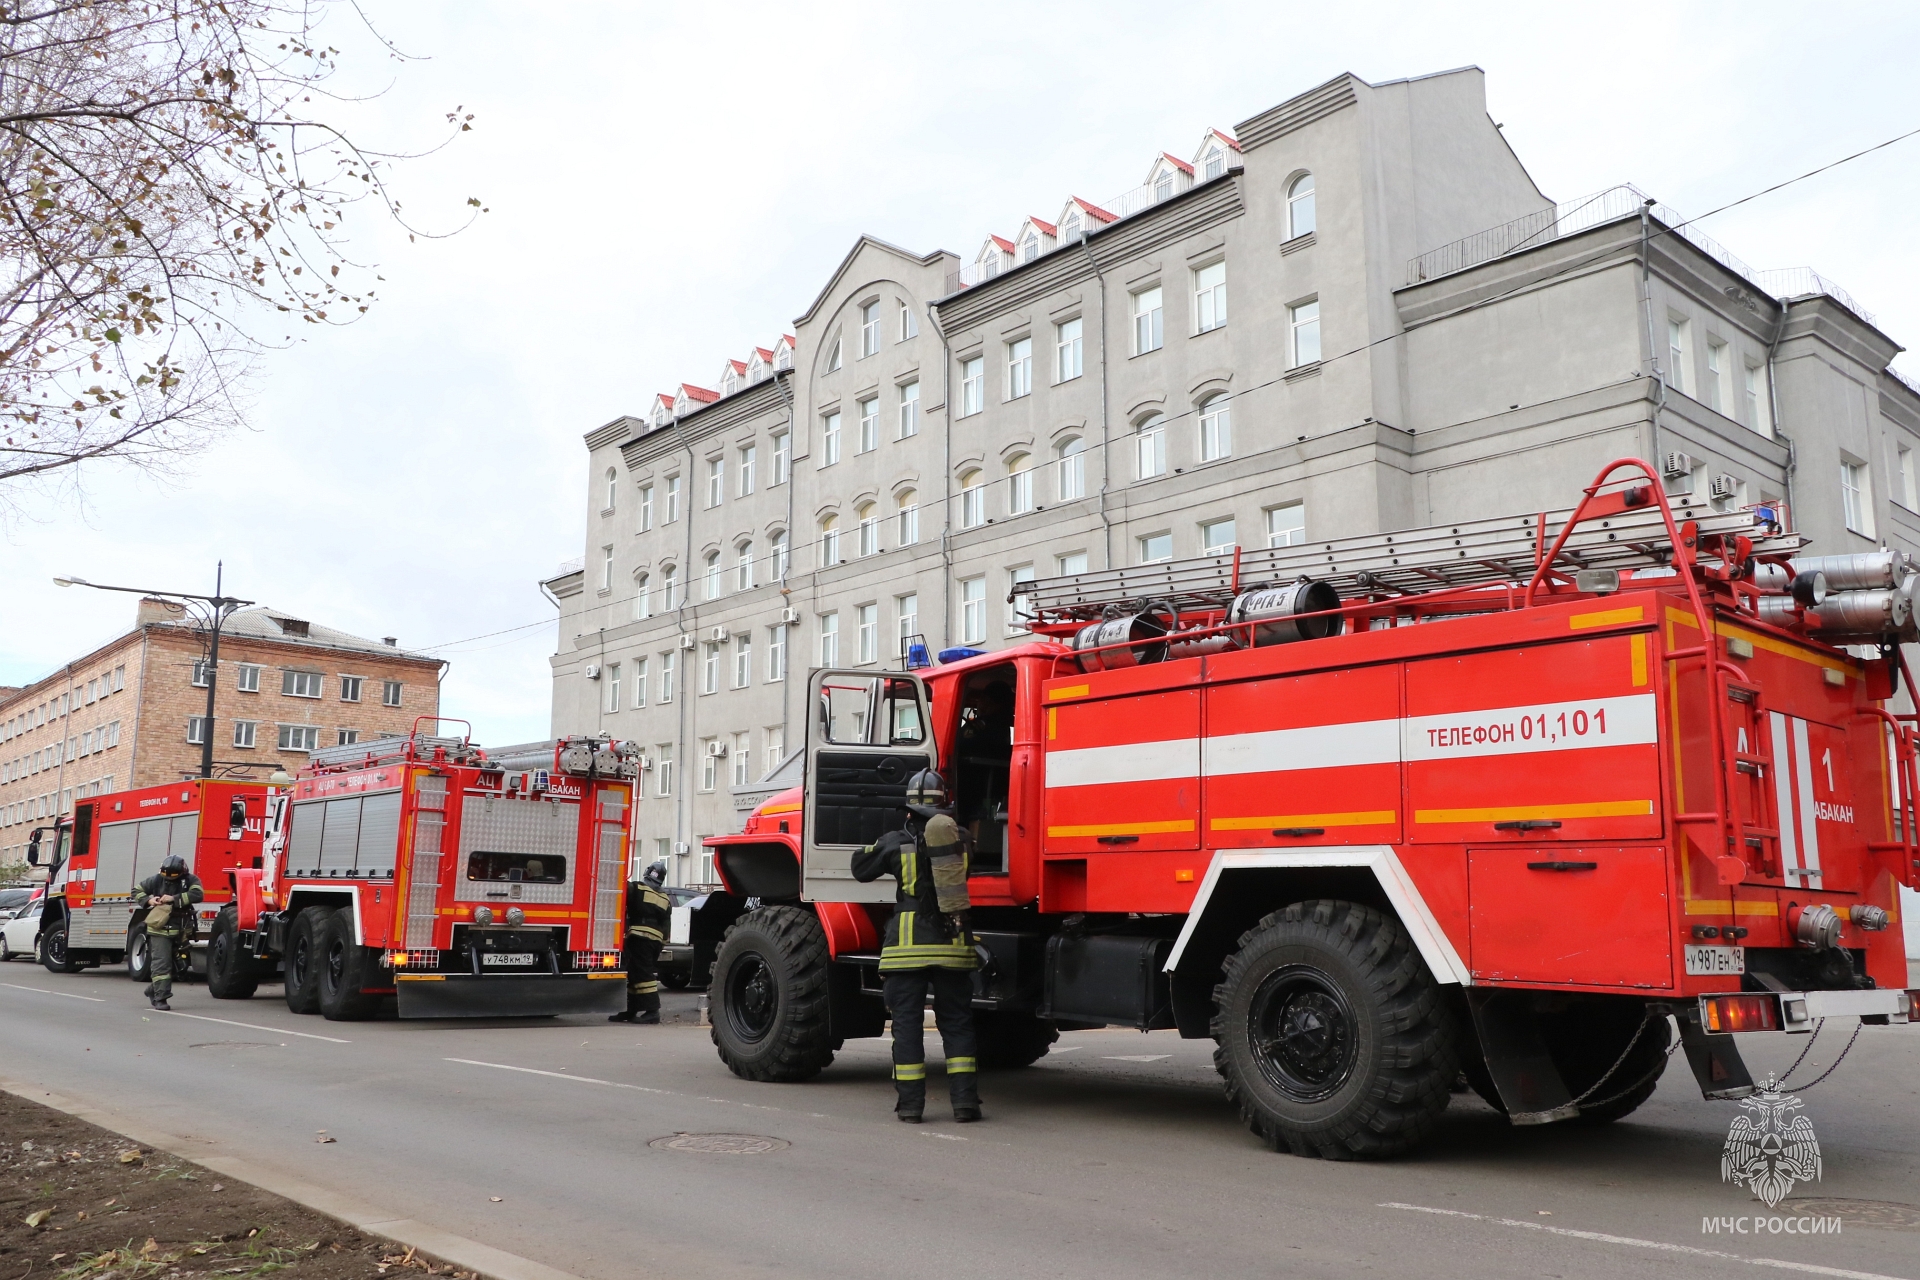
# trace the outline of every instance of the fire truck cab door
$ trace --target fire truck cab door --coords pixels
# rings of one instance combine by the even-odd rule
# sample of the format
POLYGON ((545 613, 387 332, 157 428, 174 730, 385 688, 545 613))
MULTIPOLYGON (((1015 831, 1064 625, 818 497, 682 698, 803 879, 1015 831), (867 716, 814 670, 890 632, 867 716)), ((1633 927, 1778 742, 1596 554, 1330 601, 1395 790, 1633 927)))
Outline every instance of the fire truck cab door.
POLYGON ((908 815, 904 806, 905 785, 918 771, 940 767, 932 730, 930 697, 924 681, 905 673, 819 669, 809 673, 802 844, 802 898, 808 901, 849 902, 891 902, 896 888, 889 879, 861 885, 852 878, 852 854, 887 831, 899 829, 908 815))

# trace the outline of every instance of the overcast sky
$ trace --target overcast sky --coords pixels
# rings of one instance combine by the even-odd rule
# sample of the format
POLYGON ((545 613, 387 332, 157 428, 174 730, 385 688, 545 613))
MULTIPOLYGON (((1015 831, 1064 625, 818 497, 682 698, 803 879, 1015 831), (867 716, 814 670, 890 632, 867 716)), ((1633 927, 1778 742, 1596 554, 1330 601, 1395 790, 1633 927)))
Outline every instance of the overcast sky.
MULTIPOLYGON (((351 66, 393 89, 346 119, 364 140, 397 148, 431 142, 456 103, 477 114, 474 133, 397 175, 409 214, 430 225, 456 225, 471 194, 492 210, 457 238, 421 244, 364 223, 356 250, 382 264, 384 300, 356 327, 319 335, 263 361, 250 430, 227 437, 169 485, 104 466, 85 474, 83 501, 37 504, 0 534, 0 684, 36 679, 131 623, 132 598, 51 586, 52 575, 207 592, 222 558, 230 592, 366 636, 391 635, 449 658, 442 708, 494 744, 547 735, 554 612, 534 584, 584 548, 585 433, 683 380, 711 386, 722 361, 789 328, 859 233, 970 257, 988 231, 1009 236, 1029 211, 1049 218, 1071 193, 1098 200, 1138 184, 1157 150, 1190 155, 1204 127, 1232 124, 1347 70, 1376 82, 1476 63, 1486 71, 1489 110, 1544 193, 1565 200, 1628 181, 1691 216, 1920 126, 1920 7, 1909 5, 1512 6, 1056 3, 1042 6, 526 4, 363 0, 385 35, 426 60, 391 69, 342 30, 351 66)), ((1920 137, 1710 220, 1703 228, 1755 268, 1811 266, 1846 287, 1896 341, 1920 342, 1920 137)))

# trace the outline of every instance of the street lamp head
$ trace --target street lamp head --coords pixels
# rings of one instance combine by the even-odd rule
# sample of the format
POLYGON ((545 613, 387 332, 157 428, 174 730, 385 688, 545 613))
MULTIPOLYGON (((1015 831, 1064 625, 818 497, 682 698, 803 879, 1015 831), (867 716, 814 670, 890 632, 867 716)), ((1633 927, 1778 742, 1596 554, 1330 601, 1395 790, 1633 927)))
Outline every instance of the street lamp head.
POLYGON ((83 580, 71 577, 55 577, 53 581, 55 585, 64 588, 74 585, 78 582, 83 583, 83 580))

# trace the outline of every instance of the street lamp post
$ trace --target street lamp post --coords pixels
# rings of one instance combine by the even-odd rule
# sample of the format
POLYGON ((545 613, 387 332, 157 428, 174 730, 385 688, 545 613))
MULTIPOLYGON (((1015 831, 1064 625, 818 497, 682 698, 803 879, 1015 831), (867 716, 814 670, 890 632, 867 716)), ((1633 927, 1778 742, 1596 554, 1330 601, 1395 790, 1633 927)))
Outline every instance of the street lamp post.
POLYGON ((94 583, 72 575, 53 578, 55 585, 65 587, 77 585, 102 590, 134 593, 147 597, 178 602, 199 628, 209 635, 208 656, 206 661, 207 697, 201 748, 201 777, 210 778, 213 773, 214 718, 220 633, 225 620, 239 608, 255 602, 223 596, 223 562, 217 562, 215 595, 209 596, 192 593, 162 591, 94 583))

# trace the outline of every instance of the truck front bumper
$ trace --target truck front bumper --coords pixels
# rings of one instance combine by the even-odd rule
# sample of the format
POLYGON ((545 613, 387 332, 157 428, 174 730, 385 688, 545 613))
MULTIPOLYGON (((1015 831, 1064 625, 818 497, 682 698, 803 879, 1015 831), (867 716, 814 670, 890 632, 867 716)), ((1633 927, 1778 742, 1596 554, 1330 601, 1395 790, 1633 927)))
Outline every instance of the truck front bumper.
POLYGON ((1825 1017, 1853 1017, 1885 1024, 1920 1023, 1920 991, 1889 989, 1762 992, 1699 996, 1700 1025, 1711 1034, 1759 1031, 1810 1032, 1825 1017))
POLYGON ((402 1018, 486 1018, 615 1013, 626 1009, 626 973, 618 971, 551 974, 452 974, 398 973, 394 975, 398 1012, 402 1018))

